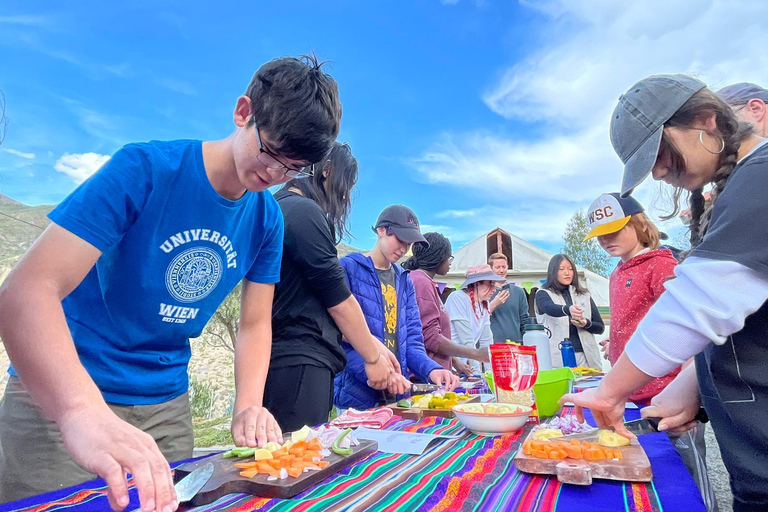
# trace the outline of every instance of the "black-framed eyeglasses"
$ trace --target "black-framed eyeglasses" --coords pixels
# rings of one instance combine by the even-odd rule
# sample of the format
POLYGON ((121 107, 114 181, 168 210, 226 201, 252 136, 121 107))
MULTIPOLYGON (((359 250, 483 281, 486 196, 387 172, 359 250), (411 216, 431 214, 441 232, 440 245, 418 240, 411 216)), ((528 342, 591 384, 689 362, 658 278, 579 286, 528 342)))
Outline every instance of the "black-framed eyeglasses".
POLYGON ((449 255, 448 262, 451 263, 454 261, 454 257, 452 254, 450 257, 449 255))
POLYGON ((291 178, 300 179, 314 176, 315 167, 314 164, 299 168, 293 168, 286 165, 279 160, 277 156, 263 146, 258 126, 254 123, 256 133, 259 146, 259 153, 257 157, 260 162, 269 169, 277 171, 284 171, 285 175, 291 178))

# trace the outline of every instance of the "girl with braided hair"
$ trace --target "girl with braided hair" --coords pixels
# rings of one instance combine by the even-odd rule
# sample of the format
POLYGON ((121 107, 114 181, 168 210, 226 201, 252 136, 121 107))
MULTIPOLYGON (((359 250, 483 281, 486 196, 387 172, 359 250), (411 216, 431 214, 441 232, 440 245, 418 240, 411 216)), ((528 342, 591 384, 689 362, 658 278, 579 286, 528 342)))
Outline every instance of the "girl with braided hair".
POLYGON ((489 302, 496 289, 496 282, 505 282, 506 279, 495 274, 489 265, 481 265, 468 268, 465 274, 466 279, 459 289, 448 296, 445 306, 450 317, 452 338, 453 344, 462 345, 469 349, 478 350, 486 355, 481 359, 467 360, 473 374, 479 374, 484 370, 480 361, 489 362, 488 346, 493 342, 490 320, 489 302))
POLYGON ((698 80, 684 75, 654 75, 639 82, 621 97, 611 120, 611 143, 625 165, 621 195, 627 195, 649 175, 675 187, 676 207, 684 190, 690 193, 692 251, 675 270, 676 279, 669 281, 664 292, 635 330, 622 355, 597 389, 564 396, 562 400, 574 402, 580 415, 582 406, 591 408, 599 426, 614 426, 619 434, 632 437, 623 424, 624 403, 633 392, 695 356, 695 363, 685 367, 676 379, 650 401, 642 415, 661 417, 660 429, 689 428, 703 404, 718 439, 724 463, 730 474, 735 511, 768 510, 768 372, 764 371, 768 360, 768 233, 764 193, 768 186, 768 145, 745 124, 738 122, 731 109, 698 80), (712 184, 709 204, 704 204, 703 187, 712 184))
POLYGON ((453 365, 459 373, 469 374, 472 370, 459 358, 490 362, 487 351, 454 343, 451 339, 451 327, 449 315, 440 298, 438 286, 434 280, 435 276, 447 274, 453 259, 450 240, 438 232, 431 232, 423 234, 430 246, 414 245, 411 257, 403 263, 403 267, 410 271, 409 276, 413 282, 422 325, 425 346, 428 356, 449 371, 453 365))

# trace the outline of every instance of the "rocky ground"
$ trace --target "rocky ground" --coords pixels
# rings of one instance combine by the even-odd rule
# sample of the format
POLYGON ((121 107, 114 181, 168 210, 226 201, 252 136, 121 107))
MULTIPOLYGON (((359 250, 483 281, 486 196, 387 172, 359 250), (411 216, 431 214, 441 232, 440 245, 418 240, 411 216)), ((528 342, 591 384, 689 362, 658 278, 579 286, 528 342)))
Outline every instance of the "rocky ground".
POLYGON ((708 471, 715 493, 719 509, 719 512, 732 512, 732 496, 729 483, 729 476, 723 464, 718 445, 711 427, 708 423, 706 430, 707 460, 708 471))

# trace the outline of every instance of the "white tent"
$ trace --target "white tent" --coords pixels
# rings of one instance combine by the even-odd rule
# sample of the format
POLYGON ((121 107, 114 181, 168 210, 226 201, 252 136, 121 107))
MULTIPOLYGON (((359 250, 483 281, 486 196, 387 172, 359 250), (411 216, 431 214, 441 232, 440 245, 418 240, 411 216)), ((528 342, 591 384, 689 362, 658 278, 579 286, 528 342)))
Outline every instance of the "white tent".
MULTIPOLYGON (((436 276, 436 281, 445 283, 451 287, 458 287, 464 280, 466 269, 472 266, 486 264, 491 253, 500 252, 506 255, 510 262, 510 269, 507 275, 507 281, 530 291, 533 288, 539 288, 546 278, 548 264, 553 254, 515 235, 496 228, 454 251, 454 259, 449 273, 445 276, 436 276)), ((580 267, 577 270, 581 279, 589 290, 597 306, 605 311, 609 305, 609 283, 607 278, 580 267)))

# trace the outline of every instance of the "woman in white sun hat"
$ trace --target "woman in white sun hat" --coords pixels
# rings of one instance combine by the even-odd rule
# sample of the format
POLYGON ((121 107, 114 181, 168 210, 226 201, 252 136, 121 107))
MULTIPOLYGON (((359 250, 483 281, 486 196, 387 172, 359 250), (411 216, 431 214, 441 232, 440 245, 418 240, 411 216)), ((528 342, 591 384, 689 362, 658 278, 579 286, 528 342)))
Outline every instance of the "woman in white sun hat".
MULTIPOLYGON (((495 291, 495 282, 506 282, 505 278, 496 275, 489 265, 480 265, 468 268, 465 274, 466 278, 460 289, 450 294, 447 299, 445 306, 451 320, 451 329, 452 341, 457 344, 473 348, 486 349, 493 341, 490 323, 490 315, 488 302, 495 291)), ((468 359, 466 362, 474 374, 482 373, 484 364, 476 360, 468 359)))

